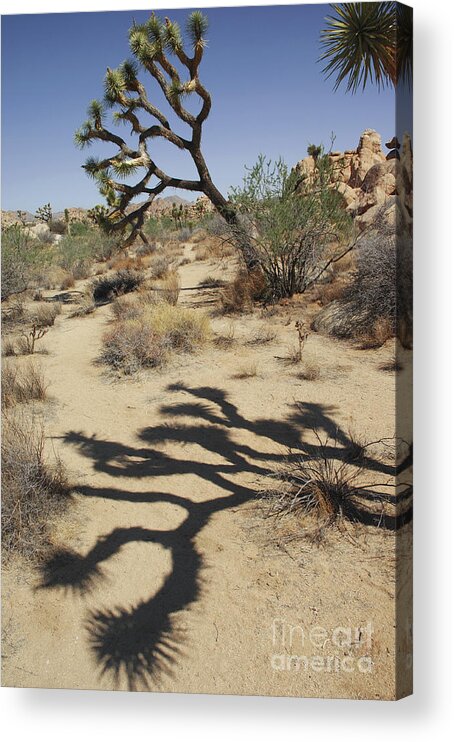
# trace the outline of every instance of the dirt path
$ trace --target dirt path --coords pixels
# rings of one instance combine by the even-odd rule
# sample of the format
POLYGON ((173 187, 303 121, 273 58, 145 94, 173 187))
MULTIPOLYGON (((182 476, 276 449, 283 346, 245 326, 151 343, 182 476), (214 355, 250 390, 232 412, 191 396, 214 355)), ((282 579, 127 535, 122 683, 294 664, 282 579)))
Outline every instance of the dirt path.
MULTIPOLYGON (((213 321, 215 332, 234 334, 232 348, 210 347, 198 356, 176 358, 165 371, 142 374, 138 379, 112 380, 95 361, 111 313, 107 306, 81 318, 60 317, 46 339, 49 355, 40 358, 54 400, 48 408, 46 427, 53 446, 69 469, 77 491, 69 520, 62 523, 56 538, 60 552, 40 575, 18 568, 4 572, 4 624, 8 637, 2 683, 20 686, 125 689, 310 696, 391 697, 394 691, 392 672, 393 661, 392 592, 389 570, 375 557, 369 560, 345 538, 334 548, 305 550, 298 558, 270 545, 264 535, 271 530, 261 522, 251 502, 263 472, 293 444, 316 417, 327 432, 360 424, 360 431, 375 438, 394 434, 394 379, 376 368, 389 353, 386 349, 365 354, 311 335, 307 351, 322 364, 323 376, 317 383, 301 381, 278 361, 293 340, 293 327, 276 324, 277 340, 269 345, 247 344, 264 322, 255 315, 213 321), (323 655, 326 649, 293 640, 288 627, 332 629, 364 626, 373 622, 373 670, 280 669, 274 655, 323 655), (247 379, 234 378, 240 368, 249 362, 257 365, 257 376, 247 379)), ((209 289, 191 290, 205 277, 224 270, 200 262, 181 265, 181 302, 203 312, 213 298, 209 289)), ((333 651, 337 658, 362 656, 354 641, 333 651)), ((377 548, 388 555, 392 545, 384 535, 377 548)), ((185 247, 185 257, 191 258, 191 247, 185 247)))

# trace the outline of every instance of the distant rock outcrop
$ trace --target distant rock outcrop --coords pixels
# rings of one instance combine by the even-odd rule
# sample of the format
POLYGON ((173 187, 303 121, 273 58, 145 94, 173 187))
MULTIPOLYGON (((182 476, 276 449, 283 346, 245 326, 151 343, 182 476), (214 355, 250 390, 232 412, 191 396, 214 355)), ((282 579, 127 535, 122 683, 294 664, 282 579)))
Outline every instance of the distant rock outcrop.
MULTIPOLYGON (((368 129, 362 134, 357 149, 343 152, 330 152, 328 156, 333 167, 336 185, 343 198, 346 210, 352 215, 360 231, 371 225, 378 214, 382 212, 390 223, 397 223, 401 218, 407 228, 411 229, 413 209, 412 204, 412 149, 409 134, 404 134, 401 154, 399 151, 400 145, 395 137, 386 146, 391 149, 392 157, 388 158, 382 150, 380 135, 374 130, 368 129)), ((310 176, 315 167, 315 159, 310 155, 296 164, 296 170, 304 177, 310 176)))

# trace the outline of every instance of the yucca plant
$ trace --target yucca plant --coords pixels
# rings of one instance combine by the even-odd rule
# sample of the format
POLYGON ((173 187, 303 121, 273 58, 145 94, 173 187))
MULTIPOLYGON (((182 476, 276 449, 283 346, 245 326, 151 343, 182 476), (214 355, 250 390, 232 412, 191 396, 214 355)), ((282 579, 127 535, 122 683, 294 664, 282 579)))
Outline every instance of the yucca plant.
MULTIPOLYGON (((146 213, 156 196, 169 187, 204 193, 223 217, 231 223, 236 221, 236 212, 213 183, 201 149, 202 127, 211 110, 211 96, 200 80, 199 71, 206 45, 207 17, 199 11, 189 13, 184 36, 177 23, 166 18, 162 20, 154 13, 141 25, 134 23, 129 32, 129 42, 133 59, 125 61, 116 69, 108 68, 105 76, 103 101, 92 101, 88 108, 88 118, 75 134, 75 144, 82 149, 98 140, 116 145, 116 153, 103 159, 89 158, 83 166, 89 176, 96 180, 101 194, 106 200, 110 212, 101 214, 101 222, 106 231, 122 235, 125 248, 138 237, 148 245, 147 235, 143 227, 146 213), (163 170, 151 157, 148 149, 150 142, 160 137, 191 156, 199 178, 192 180, 172 176, 163 170), (149 98, 145 87, 139 78, 139 72, 148 73, 159 86, 172 113, 189 128, 190 138, 176 134, 164 112, 157 108, 149 98), (131 126, 131 133, 137 137, 136 149, 129 145, 129 137, 124 138, 108 128, 108 117, 111 112, 113 123, 131 126), (201 104, 195 114, 184 106, 185 96, 196 96, 201 104), (146 200, 139 204, 131 202, 140 194, 145 194, 146 200), (154 123, 141 122, 140 115, 154 119, 154 123), (125 182, 134 178, 135 183, 125 182)), ((242 250, 247 266, 253 263, 252 252, 246 245, 242 250)))
POLYGON ((326 62, 323 72, 329 77, 335 75, 335 90, 345 80, 348 91, 355 92, 360 88, 364 89, 369 81, 381 88, 391 84, 396 86, 400 80, 410 83, 412 75, 412 9, 393 2, 360 3, 331 4, 334 14, 327 17, 327 26, 321 31, 321 41, 323 52, 319 60, 326 62))

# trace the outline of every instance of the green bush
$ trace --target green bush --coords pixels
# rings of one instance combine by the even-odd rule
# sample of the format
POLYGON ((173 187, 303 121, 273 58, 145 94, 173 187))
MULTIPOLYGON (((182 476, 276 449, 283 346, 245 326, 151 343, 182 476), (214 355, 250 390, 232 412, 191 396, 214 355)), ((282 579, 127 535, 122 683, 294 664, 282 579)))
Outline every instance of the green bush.
POLYGON ((87 226, 79 223, 75 223, 71 225, 71 235, 65 235, 58 245, 58 264, 63 268, 69 272, 77 271, 79 265, 86 265, 94 261, 103 261, 108 259, 115 253, 118 248, 118 243, 113 237, 105 235, 96 228, 87 226))
POLYGON ((34 277, 51 263, 51 253, 48 248, 39 241, 31 238, 28 234, 27 230, 18 224, 14 224, 2 231, 1 291, 1 297, 2 301, 15 294, 21 293, 33 285, 34 277))

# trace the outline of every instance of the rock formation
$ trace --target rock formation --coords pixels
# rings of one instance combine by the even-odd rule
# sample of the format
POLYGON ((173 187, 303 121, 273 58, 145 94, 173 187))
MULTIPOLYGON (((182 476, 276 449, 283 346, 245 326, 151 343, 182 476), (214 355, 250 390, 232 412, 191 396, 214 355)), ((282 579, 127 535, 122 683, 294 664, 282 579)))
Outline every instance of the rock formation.
MULTIPOLYGON (((411 141, 408 134, 404 134, 401 154, 399 153, 400 145, 395 136, 386 146, 395 154, 391 157, 386 156, 381 147, 381 136, 374 130, 368 129, 362 134, 357 149, 343 152, 332 152, 328 154, 333 169, 334 177, 333 186, 337 188, 343 198, 346 209, 353 217, 360 232, 370 225, 382 210, 390 222, 397 223, 401 218, 408 230, 411 230, 412 214, 412 154, 411 141)), ((315 159, 311 155, 297 163, 296 170, 304 177, 309 177, 315 166, 315 159)))

